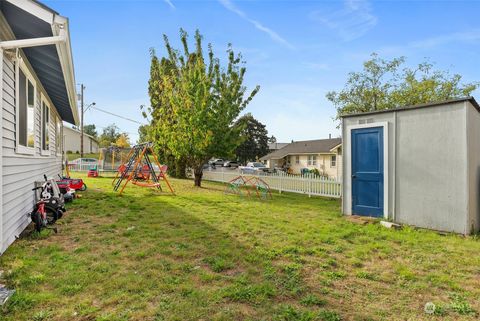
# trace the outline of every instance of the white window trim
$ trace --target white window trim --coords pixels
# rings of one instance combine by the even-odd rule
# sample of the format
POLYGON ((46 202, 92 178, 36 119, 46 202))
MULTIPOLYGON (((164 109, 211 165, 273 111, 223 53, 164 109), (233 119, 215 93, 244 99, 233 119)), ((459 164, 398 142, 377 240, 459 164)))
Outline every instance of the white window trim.
POLYGON ((40 145, 41 155, 44 156, 50 156, 51 154, 51 145, 50 128, 48 128, 48 136, 49 145, 47 149, 43 149, 43 130, 44 118, 43 107, 44 103, 47 108, 48 112, 49 123, 47 125, 48 127, 50 126, 51 116, 51 107, 43 93, 41 95, 41 102, 40 106, 41 114, 40 120, 41 118, 40 129, 40 141, 41 139, 40 145))
POLYGON ((312 155, 307 155, 307 166, 316 166, 317 164, 317 158, 318 158, 316 154, 310 154, 312 155))
POLYGON ((336 163, 337 164, 338 159, 337 155, 330 155, 330 166, 331 168, 335 168, 337 167, 336 163), (334 156, 335 158, 335 165, 331 165, 333 164, 332 159, 334 156))
MULTIPOLYGON (((15 81, 16 95, 16 122, 15 126, 16 130, 16 153, 19 154, 31 155, 35 155, 36 143, 35 135, 36 131, 36 127, 35 114, 37 106, 37 84, 32 74, 21 58, 17 60, 15 69, 16 73, 15 81), (20 125, 18 120, 20 116, 19 115, 19 84, 20 68, 28 80, 33 84, 34 90, 34 115, 33 113, 34 121, 34 128, 33 126, 34 134, 34 146, 30 147, 24 146, 19 144, 19 132, 20 130, 19 125, 20 125)), ((27 103, 27 109, 28 107, 28 101, 27 103)), ((28 119, 27 121, 27 127, 28 125, 28 119)))
POLYGON ((55 117, 55 140, 56 156, 62 156, 63 140, 63 124, 61 119, 58 114, 55 117), (60 141, 58 142, 57 143, 57 138, 60 141))

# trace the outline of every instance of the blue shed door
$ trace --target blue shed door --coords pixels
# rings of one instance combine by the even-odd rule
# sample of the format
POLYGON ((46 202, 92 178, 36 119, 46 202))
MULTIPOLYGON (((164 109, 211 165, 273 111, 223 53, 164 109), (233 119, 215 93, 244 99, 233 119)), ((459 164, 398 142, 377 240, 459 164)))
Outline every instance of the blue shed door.
POLYGON ((351 131, 352 149, 352 210, 353 214, 368 216, 383 217, 384 191, 383 134, 383 127, 373 127, 371 128, 354 129, 351 131))

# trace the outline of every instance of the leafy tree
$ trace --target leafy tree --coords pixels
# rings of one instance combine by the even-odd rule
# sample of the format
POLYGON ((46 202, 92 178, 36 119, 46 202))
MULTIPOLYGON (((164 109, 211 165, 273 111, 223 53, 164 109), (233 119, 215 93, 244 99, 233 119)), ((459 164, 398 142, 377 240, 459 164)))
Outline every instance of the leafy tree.
POLYGON ((99 138, 99 143, 101 147, 108 147, 116 143, 117 139, 120 137, 121 133, 119 127, 114 124, 111 124, 103 129, 103 131, 99 138))
POLYGON ((149 130, 150 130, 149 125, 141 125, 140 127, 139 125, 138 131, 139 135, 138 142, 139 143, 149 142, 151 140, 149 130))
POLYGON ((272 136, 268 138, 268 143, 274 144, 272 143, 277 143, 277 141, 276 137, 272 135, 272 136))
POLYGON ((84 133, 94 137, 97 137, 98 134, 96 130, 96 126, 93 124, 88 124, 90 125, 85 125, 83 129, 84 129, 84 133))
POLYGON ((457 74, 452 75, 446 71, 434 70, 434 64, 427 62, 422 62, 414 68, 404 67, 406 58, 402 57, 386 60, 373 53, 370 60, 364 62, 362 72, 350 72, 345 86, 340 92, 333 91, 328 92, 326 96, 334 105, 337 109, 337 120, 341 115, 353 113, 373 111, 445 100, 468 96, 480 86, 479 82, 461 84, 462 76, 457 74))
POLYGON ((170 44, 168 38, 164 35, 167 56, 159 60, 152 49, 152 64, 151 77, 149 83, 149 91, 151 102, 150 110, 152 131, 158 146, 179 161, 184 161, 185 165, 192 168, 195 176, 194 185, 201 186, 203 171, 203 165, 212 157, 232 156, 240 141, 239 135, 240 129, 233 124, 235 120, 259 90, 258 86, 248 94, 243 83, 246 70, 240 54, 235 54, 229 44, 227 54, 226 67, 222 67, 219 59, 215 58, 211 44, 208 45, 207 57, 203 56, 202 37, 197 29, 195 36, 195 48, 191 52, 188 43, 188 35, 184 30, 180 30, 180 38, 183 47, 182 51, 173 49, 170 44))
POLYGON ((235 153, 239 161, 243 163, 254 160, 267 154, 269 150, 268 147, 269 140, 268 133, 266 126, 254 118, 252 114, 248 113, 237 120, 236 124, 240 129, 240 135, 242 142, 236 149, 235 153))
POLYGON ((126 133, 122 133, 117 139, 115 143, 116 146, 120 148, 130 148, 130 144, 128 135, 126 133))

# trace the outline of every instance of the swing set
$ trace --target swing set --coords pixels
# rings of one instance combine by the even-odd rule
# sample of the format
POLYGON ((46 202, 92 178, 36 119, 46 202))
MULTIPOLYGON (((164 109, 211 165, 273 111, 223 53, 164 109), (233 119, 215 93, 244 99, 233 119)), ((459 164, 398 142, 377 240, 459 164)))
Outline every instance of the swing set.
POLYGON ((166 173, 167 169, 167 165, 161 165, 152 148, 152 143, 149 142, 133 146, 127 157, 128 162, 119 166, 115 177, 112 183, 114 191, 119 191, 119 194, 122 194, 127 184, 130 182, 135 185, 143 187, 155 188, 161 191, 162 190, 161 181, 164 181, 172 194, 175 194, 173 189, 168 181, 166 173), (158 175, 155 170, 154 165, 158 166, 158 175), (153 158, 153 164, 151 159, 151 158, 153 158))

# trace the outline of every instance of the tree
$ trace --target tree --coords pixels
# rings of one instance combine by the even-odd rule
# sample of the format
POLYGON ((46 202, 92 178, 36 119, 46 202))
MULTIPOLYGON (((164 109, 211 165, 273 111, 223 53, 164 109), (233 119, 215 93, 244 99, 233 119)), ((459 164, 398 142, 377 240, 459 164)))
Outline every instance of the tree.
POLYGON ((140 125, 138 129, 139 136, 138 141, 138 143, 143 143, 151 141, 149 132, 150 130, 150 126, 148 125, 140 125))
POLYGON ((126 133, 122 133, 117 139, 115 143, 116 146, 120 148, 130 148, 130 144, 128 135, 126 133))
POLYGON ((108 147, 116 143, 117 139, 120 137, 121 133, 119 128, 115 124, 111 124, 103 129, 103 131, 99 138, 99 143, 101 147, 108 147))
POLYGON ((94 124, 84 125, 84 133, 91 136, 96 137, 97 137, 98 134, 96 130, 96 126, 94 124))
POLYGON ((422 62, 414 68, 404 67, 406 59, 402 57, 386 60, 373 53, 370 60, 364 62, 362 72, 350 72, 345 86, 340 92, 331 91, 327 93, 326 98, 332 102, 337 110, 337 120, 341 115, 353 113, 373 111, 445 100, 468 96, 479 87, 479 83, 473 83, 461 84, 462 76, 457 74, 452 75, 446 71, 434 70, 434 64, 427 62, 422 62))
POLYGON ((268 132, 265 125, 254 118, 252 114, 248 113, 237 120, 236 124, 240 129, 240 135, 242 142, 236 149, 235 153, 238 159, 241 163, 245 163, 249 161, 255 161, 259 157, 266 155, 269 151, 268 146, 269 141, 268 132))
POLYGON ((149 83, 151 125, 157 145, 177 160, 184 161, 186 166, 192 167, 195 176, 194 185, 201 186, 203 171, 203 166, 212 156, 225 157, 233 155, 236 148, 240 142, 239 128, 233 125, 235 120, 259 90, 258 86, 248 94, 243 83, 246 70, 240 54, 235 54, 231 46, 228 46, 226 66, 222 68, 220 60, 214 56, 212 45, 208 45, 207 57, 204 57, 201 35, 197 29, 195 36, 195 48, 191 52, 188 43, 188 35, 184 30, 180 30, 180 38, 183 47, 183 51, 172 49, 168 39, 164 34, 164 39, 167 55, 160 60, 152 49, 151 77, 149 83))

